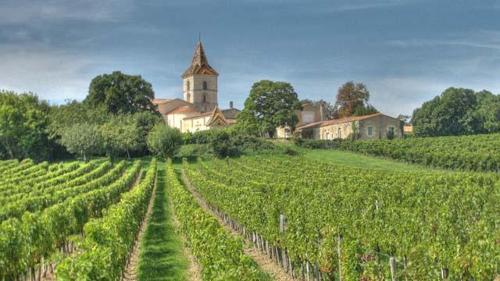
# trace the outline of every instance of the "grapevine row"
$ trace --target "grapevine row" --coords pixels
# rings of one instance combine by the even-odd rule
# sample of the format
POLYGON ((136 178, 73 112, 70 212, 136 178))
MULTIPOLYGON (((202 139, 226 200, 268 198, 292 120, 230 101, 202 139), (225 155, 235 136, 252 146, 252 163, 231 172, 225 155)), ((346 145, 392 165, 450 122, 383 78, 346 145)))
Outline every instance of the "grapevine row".
POLYGON ((103 185, 89 192, 80 194, 49 207, 40 212, 26 213, 20 218, 12 218, 0 223, 0 280, 14 280, 23 274, 36 271, 40 272, 42 268, 46 268, 50 261, 51 255, 60 250, 67 251, 70 243, 69 239, 72 235, 81 234, 84 226, 90 218, 101 216, 104 209, 118 201, 122 193, 130 188, 135 182, 141 168, 141 161, 136 161, 121 177, 108 185, 103 185))
POLYGON ((102 218, 92 220, 87 223, 84 228, 84 240, 78 254, 73 256, 67 257, 57 268, 57 280, 118 280, 121 276, 123 270, 127 260, 128 254, 134 242, 141 223, 146 213, 148 204, 156 181, 157 165, 156 159, 153 159, 149 167, 145 177, 136 188, 122 196, 120 202, 110 208, 102 218))
POLYGON ((167 186, 168 192, 173 204, 175 214, 180 224, 180 230, 184 235, 196 258, 202 269, 202 280, 269 280, 268 276, 259 270, 257 266, 253 260, 244 254, 242 241, 233 237, 225 230, 220 226, 216 219, 202 210, 193 197, 179 182, 171 164, 167 165, 167 186))

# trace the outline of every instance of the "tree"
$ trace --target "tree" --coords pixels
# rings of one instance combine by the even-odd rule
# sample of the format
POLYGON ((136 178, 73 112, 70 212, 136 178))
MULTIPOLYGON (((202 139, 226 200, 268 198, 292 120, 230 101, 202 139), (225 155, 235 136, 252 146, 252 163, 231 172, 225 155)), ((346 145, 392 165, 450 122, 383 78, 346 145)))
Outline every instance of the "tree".
POLYGON ((410 120, 411 120, 411 116, 409 115, 399 114, 396 118, 400 120, 405 124, 409 124, 410 120))
POLYGON ((436 97, 430 101, 424 103, 421 108, 417 108, 414 112, 412 122, 414 129, 415 135, 420 136, 432 136, 457 135, 474 133, 477 128, 477 123, 473 111, 477 104, 476 96, 473 90, 458 88, 447 88, 441 95, 436 97))
POLYGON ((253 84, 249 97, 245 100, 244 110, 237 116, 239 125, 243 130, 251 132, 256 132, 262 136, 273 137, 277 127, 284 126, 288 126, 293 130, 298 122, 298 118, 295 111, 301 109, 301 105, 298 99, 298 97, 291 84, 284 82, 276 82, 267 80, 263 80, 253 84))
POLYGON ((61 132, 61 136, 60 143, 65 146, 68 151, 74 154, 80 154, 84 161, 87 161, 89 155, 93 154, 97 154, 101 152, 103 145, 103 138, 99 129, 99 126, 95 124, 83 123, 76 123, 71 126, 65 127, 61 132))
POLYGON ((111 74, 105 74, 95 77, 91 82, 89 89, 89 93, 84 102, 92 107, 104 105, 108 112, 116 114, 121 113, 134 113, 144 111, 156 111, 155 106, 151 103, 154 96, 152 85, 140 76, 136 76, 124 74, 118 71, 116 71, 111 74))
POLYGON ((102 137, 103 144, 103 148, 110 158, 125 153, 130 160, 130 152, 138 148, 140 143, 140 139, 143 135, 137 125, 137 123, 133 116, 129 115, 116 115, 118 116, 113 116, 105 123, 100 126, 100 133, 102 137))
POLYGON ((181 133, 178 129, 169 127, 163 122, 154 126, 152 130, 149 134, 147 140, 148 147, 151 152, 159 156, 166 158, 170 158, 174 156, 176 152, 182 144, 183 139, 181 133))
POLYGON ((478 105, 475 111, 476 119, 482 124, 482 128, 481 132, 488 133, 500 132, 500 95, 495 95, 490 92, 483 90, 483 91, 476 93, 478 105))
POLYGON ((368 104, 370 94, 368 90, 364 84, 360 83, 354 83, 353 80, 342 85, 339 89, 336 97, 335 110, 335 118, 339 118, 353 116, 358 116, 370 114, 378 112, 374 107, 368 104))
POLYGON ((51 153, 52 143, 48 140, 47 130, 49 106, 45 101, 40 101, 36 95, 29 93, 18 94, 10 91, 0 91, 0 151, 5 158, 24 158, 28 157, 37 160, 47 159, 51 153))

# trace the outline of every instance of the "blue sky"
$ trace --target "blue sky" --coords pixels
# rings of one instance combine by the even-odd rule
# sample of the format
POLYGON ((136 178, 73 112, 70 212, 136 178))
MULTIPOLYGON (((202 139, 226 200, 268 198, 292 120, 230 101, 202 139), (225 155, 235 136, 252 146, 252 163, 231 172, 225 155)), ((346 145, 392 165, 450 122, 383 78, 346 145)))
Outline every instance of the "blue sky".
POLYGON ((119 70, 131 74, 139 74, 152 83, 157 97, 181 97, 181 74, 189 64, 200 31, 209 62, 219 73, 219 104, 225 108, 231 99, 241 108, 253 82, 263 79, 288 81, 293 85, 301 98, 322 99, 333 102, 338 88, 345 82, 351 80, 364 82, 371 92, 371 103, 386 114, 410 113, 423 102, 439 94, 449 86, 466 87, 478 90, 486 89, 500 93, 500 1, 480 0, 473 1, 453 0, 332 0, 328 1, 298 0, 220 0, 181 1, 145 0, 0 0, 0 89, 35 92, 41 97, 58 104, 67 99, 82 99, 86 96, 90 79, 99 74, 119 70))

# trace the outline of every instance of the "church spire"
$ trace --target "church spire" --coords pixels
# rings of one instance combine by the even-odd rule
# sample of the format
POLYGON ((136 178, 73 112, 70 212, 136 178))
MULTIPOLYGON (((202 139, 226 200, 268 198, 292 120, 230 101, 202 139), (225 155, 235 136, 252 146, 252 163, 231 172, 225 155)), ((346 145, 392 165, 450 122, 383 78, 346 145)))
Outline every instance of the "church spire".
POLYGON ((186 70, 182 76, 183 78, 191 75, 198 74, 214 75, 218 75, 218 73, 208 64, 208 60, 205 53, 201 40, 199 40, 196 47, 192 60, 191 66, 186 70))

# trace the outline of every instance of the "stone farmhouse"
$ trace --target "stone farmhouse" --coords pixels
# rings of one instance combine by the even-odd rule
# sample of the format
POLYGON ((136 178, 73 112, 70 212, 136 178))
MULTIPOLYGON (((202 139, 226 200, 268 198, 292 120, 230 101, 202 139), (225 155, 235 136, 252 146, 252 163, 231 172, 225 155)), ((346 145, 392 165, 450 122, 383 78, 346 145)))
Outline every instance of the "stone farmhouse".
POLYGON ((344 139, 348 138, 354 134, 357 134, 357 139, 380 139, 387 138, 390 134, 396 138, 401 138, 403 135, 403 122, 399 119, 388 116, 381 113, 377 113, 373 114, 360 116, 353 116, 344 118, 314 122, 296 127, 296 131, 300 136, 304 138, 325 140, 340 139, 344 139))
POLYGON ((230 126, 236 122, 236 116, 241 111, 233 107, 232 101, 228 109, 220 109, 218 105, 218 74, 216 70, 209 65, 202 43, 199 41, 196 47, 192 62, 186 71, 182 74, 183 86, 183 99, 154 99, 153 104, 157 105, 159 111, 162 115, 167 125, 177 128, 182 132, 195 132, 214 128, 230 126))

